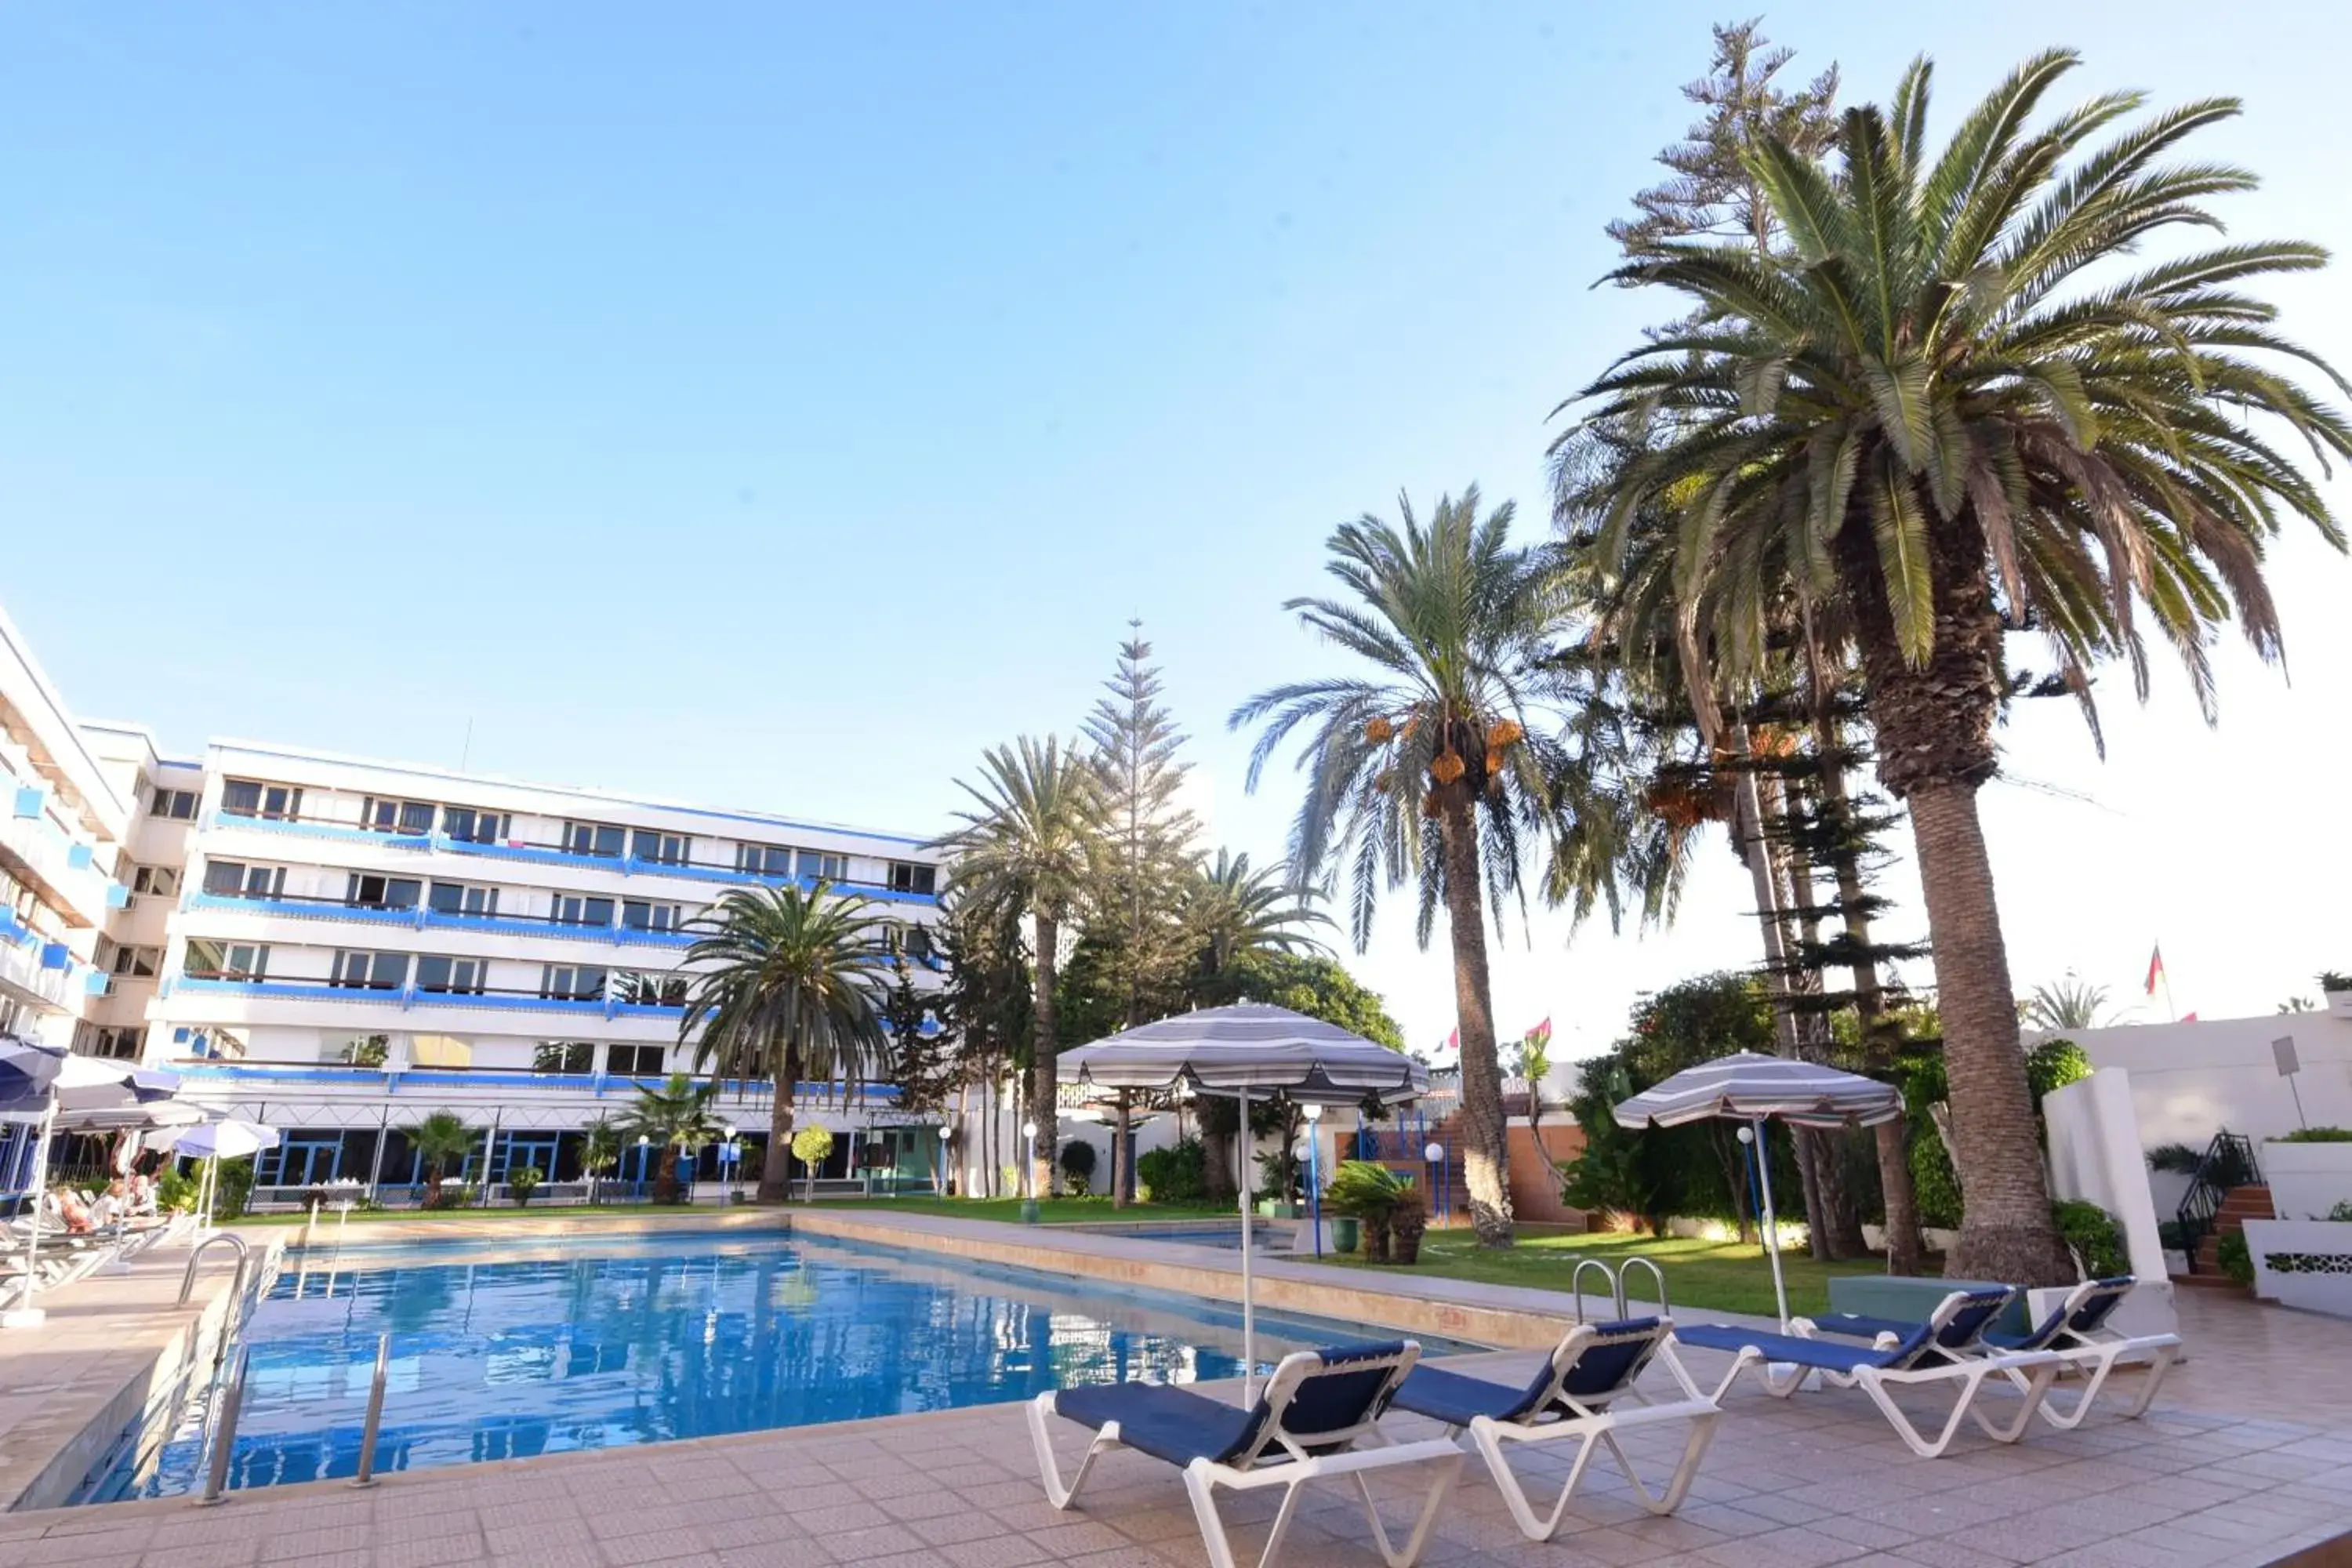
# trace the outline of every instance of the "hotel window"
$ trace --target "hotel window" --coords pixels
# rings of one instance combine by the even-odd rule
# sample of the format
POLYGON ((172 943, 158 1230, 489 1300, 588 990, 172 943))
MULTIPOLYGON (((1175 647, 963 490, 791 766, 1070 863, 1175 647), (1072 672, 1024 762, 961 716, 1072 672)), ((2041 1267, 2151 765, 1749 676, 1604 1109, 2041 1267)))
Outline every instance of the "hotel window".
POLYGON ((926 864, 894 862, 890 864, 888 885, 892 891, 929 895, 936 892, 937 867, 926 864))
POLYGON ((142 978, 152 977, 160 973, 162 955, 160 948, 146 946, 119 946, 102 959, 100 966, 114 975, 142 978))
POLYGON ((488 918, 497 914, 498 889, 436 880, 430 885, 429 906, 436 912, 447 915, 488 918))
POLYGON ((132 893, 142 896, 171 897, 177 894, 180 885, 180 874, 176 868, 142 865, 133 868, 132 893))
POLYGON ((626 838, 625 829, 616 826, 579 822, 567 822, 563 830, 562 847, 571 854, 613 858, 622 858, 625 852, 626 838))
POLYGON ((150 815, 174 820, 191 820, 195 816, 198 801, 197 792, 184 789, 173 789, 157 787, 151 794, 150 815))
POLYGON ((442 994, 481 994, 485 988, 487 961, 468 958, 457 958, 436 955, 420 955, 416 962, 417 986, 420 991, 442 994))
POLYGON ((562 1000, 602 1000, 606 991, 607 971, 600 966, 563 965, 545 965, 540 993, 542 998, 562 1000))
POLYGON ((819 879, 835 882, 845 881, 847 875, 846 856, 836 853, 803 848, 798 851, 797 875, 803 879, 819 879))
POLYGON ((431 833, 437 809, 432 803, 371 797, 364 799, 361 826, 372 831, 414 836, 423 836, 431 833))
POLYGON ((637 860, 657 864, 683 866, 690 862, 691 837, 637 828, 634 833, 633 854, 637 860))
POLYGON ((615 977, 614 994, 619 1000, 629 1005, 654 1006, 682 1006, 686 1000, 688 984, 685 975, 674 973, 650 973, 639 972, 623 972, 615 977))
POLYGON ((435 1035, 418 1034, 411 1037, 409 1058, 412 1067, 464 1069, 473 1066, 471 1042, 464 1038, 435 1035))
POLYGON ((508 837, 509 816, 505 814, 449 805, 443 812, 443 831, 451 839, 461 842, 493 843, 508 837))
POLYGON ((418 879, 393 878, 372 874, 352 873, 349 879, 346 903, 360 907, 406 910, 416 908, 424 886, 418 879))
POLYGON ((925 926, 911 923, 895 926, 890 932, 890 942, 893 948, 915 962, 928 962, 934 956, 936 950, 929 930, 925 926))
POLYGON ((266 944, 227 943, 204 939, 189 940, 184 960, 184 974, 198 978, 257 981, 265 978, 269 949, 266 944))
POLYGON ((84 1025, 81 1037, 76 1043, 77 1051, 86 1056, 121 1060, 138 1060, 142 1054, 144 1029, 137 1026, 96 1026, 84 1025))
POLYGON ((658 904, 645 900, 628 900, 622 902, 622 924, 625 929, 636 931, 670 931, 680 929, 683 923, 681 907, 674 904, 658 904))
POLYGON ((208 893, 228 897, 269 898, 282 896, 285 868, 257 866, 228 860, 213 859, 206 862, 203 889, 208 893))
POLYGON ((245 780, 228 780, 224 785, 222 810, 228 815, 278 819, 289 819, 299 816, 302 798, 301 788, 245 780))
POLYGON ((738 845, 737 865, 739 870, 754 876, 782 879, 792 877, 793 851, 790 847, 752 844, 738 845))
POLYGON ((353 951, 341 951, 335 953, 330 984, 337 987, 394 990, 404 984, 407 977, 408 955, 401 953, 353 951))
POLYGON ((551 918, 556 923, 609 928, 613 924, 614 900, 608 898, 557 894, 552 899, 551 918))
POLYGON ((665 1047, 659 1045, 615 1045, 607 1046, 607 1071, 614 1075, 635 1077, 659 1077, 664 1071, 665 1047))
POLYGON ((541 1041, 534 1047, 531 1069, 534 1073, 583 1075, 593 1072, 594 1044, 585 1041, 541 1041))

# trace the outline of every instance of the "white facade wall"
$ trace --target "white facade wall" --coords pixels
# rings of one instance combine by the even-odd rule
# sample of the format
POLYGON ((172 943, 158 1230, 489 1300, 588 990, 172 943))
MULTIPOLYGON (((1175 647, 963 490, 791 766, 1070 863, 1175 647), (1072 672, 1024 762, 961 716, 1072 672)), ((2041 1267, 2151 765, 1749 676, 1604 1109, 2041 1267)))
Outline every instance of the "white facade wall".
POLYGON ((127 895, 114 879, 130 818, 128 800, 118 792, 15 625, 0 613, 0 1032, 69 1046, 106 983, 97 963, 103 930, 127 895))

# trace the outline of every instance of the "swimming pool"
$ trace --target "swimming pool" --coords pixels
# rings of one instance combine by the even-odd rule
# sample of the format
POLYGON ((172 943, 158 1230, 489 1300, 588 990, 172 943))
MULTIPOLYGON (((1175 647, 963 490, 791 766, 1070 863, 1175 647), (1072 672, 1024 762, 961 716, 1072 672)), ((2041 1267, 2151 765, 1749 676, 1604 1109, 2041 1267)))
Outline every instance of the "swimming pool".
MULTIPOLYGON (((378 1335, 393 1336, 378 1469, 423 1468, 1025 1399, 1047 1388, 1138 1379, 1181 1383, 1239 1375, 1239 1309, 1227 1303, 844 1241, 776 1237, 753 1241, 572 1246, 555 1254, 516 1258, 510 1248, 435 1247, 348 1258, 348 1269, 281 1274, 247 1324, 248 1384, 228 1478, 232 1489, 282 1484, 355 1474, 378 1335)), ((194 1415, 131 1442, 82 1500, 173 1495, 199 1488, 201 1427, 194 1415)), ((1370 1337, 1362 1326, 1261 1312, 1256 1327, 1262 1364, 1294 1348, 1370 1337)), ((1423 1339, 1428 1354, 1476 1348, 1423 1339)))

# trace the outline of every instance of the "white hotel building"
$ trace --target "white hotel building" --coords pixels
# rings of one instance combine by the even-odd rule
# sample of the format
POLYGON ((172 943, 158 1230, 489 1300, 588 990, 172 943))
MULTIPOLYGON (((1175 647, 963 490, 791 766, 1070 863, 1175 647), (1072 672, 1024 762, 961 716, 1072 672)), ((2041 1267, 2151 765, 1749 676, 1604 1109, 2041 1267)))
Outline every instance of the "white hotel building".
MULTIPOLYGON (((16 902, 34 905, 43 947, 0 943, 0 1009, 18 997, 12 964, 50 1002, 37 1029, 88 1053, 137 1059, 181 1073, 191 1096, 280 1129, 285 1141, 257 1162, 257 1185, 296 1188, 341 1177, 400 1189, 420 1175, 402 1129, 437 1110, 453 1110, 483 1135, 467 1174, 494 1183, 527 1164, 561 1182, 577 1176, 584 1128, 625 1110, 639 1086, 694 1065, 679 1037, 688 924, 728 888, 823 879, 871 899, 904 932, 921 984, 937 984, 928 960, 939 858, 918 838, 243 742, 215 742, 199 759, 167 759, 137 726, 68 722, 11 628, 0 623, 16 664, 0 668, 1 714, 42 706, 52 715, 35 749, 0 754, 13 773, 39 772, 50 830, 28 846, 21 815, 0 832, 0 868, 16 902)), ((806 1097, 802 1111, 841 1133, 834 1164, 929 1179, 936 1135, 897 1116, 885 1087, 806 1097)), ((716 1109, 743 1132, 751 1172, 769 1115, 764 1084, 728 1084, 716 1109)), ((632 1150, 618 1175, 637 1176, 632 1150)))

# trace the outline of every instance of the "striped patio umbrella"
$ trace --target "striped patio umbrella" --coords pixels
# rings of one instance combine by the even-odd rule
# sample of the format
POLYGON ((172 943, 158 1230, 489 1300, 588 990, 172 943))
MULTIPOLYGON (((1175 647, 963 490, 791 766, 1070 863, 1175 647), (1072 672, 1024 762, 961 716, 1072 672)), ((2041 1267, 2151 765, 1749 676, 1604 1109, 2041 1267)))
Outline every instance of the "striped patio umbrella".
POLYGON ((1765 1122, 1776 1119, 1799 1126, 1820 1129, 1874 1125, 1900 1118, 1903 1108, 1900 1093, 1892 1086, 1832 1068, 1745 1050, 1680 1071, 1613 1108, 1617 1121, 1626 1128, 1672 1127, 1717 1117, 1751 1122, 1759 1179, 1764 1237, 1771 1261, 1780 1318, 1785 1331, 1789 1315, 1765 1142, 1765 1122))
POLYGON ((1619 1123, 1628 1127, 1671 1127, 1717 1117, 1743 1120, 1770 1118, 1813 1129, 1874 1125, 1901 1116, 1902 1098, 1893 1086, 1835 1068, 1745 1050, 1680 1071, 1614 1108, 1619 1123))
MULTIPOLYGON (((1098 1089, 1190 1090, 1198 1094, 1239 1099, 1240 1126, 1247 1129, 1250 1099, 1280 1093, 1309 1104, 1356 1105, 1370 1094, 1391 1105, 1419 1097, 1428 1089, 1427 1068, 1412 1058, 1318 1019, 1278 1006, 1246 1003, 1195 1011, 1145 1025, 1060 1055, 1060 1068, 1081 1084, 1098 1089)), ((1249 1184, 1245 1169, 1240 1186, 1243 1227, 1241 1251, 1245 1405, 1255 1398, 1255 1329, 1249 1184)))

